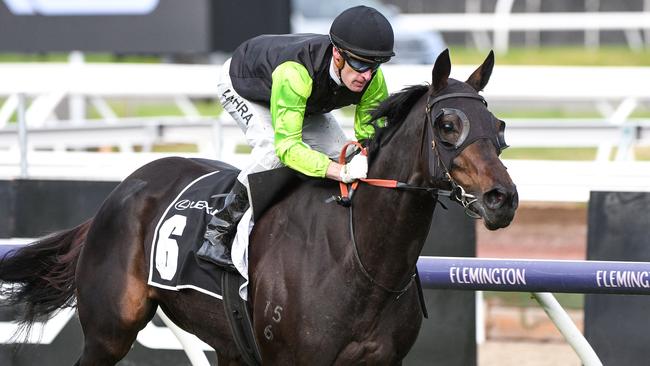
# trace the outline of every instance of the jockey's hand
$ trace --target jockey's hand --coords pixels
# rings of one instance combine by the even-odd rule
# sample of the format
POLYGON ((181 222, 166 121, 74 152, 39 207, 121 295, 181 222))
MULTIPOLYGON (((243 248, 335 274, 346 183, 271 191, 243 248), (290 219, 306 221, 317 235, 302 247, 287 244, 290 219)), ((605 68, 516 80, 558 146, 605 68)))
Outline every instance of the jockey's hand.
POLYGON ((358 179, 362 179, 367 177, 368 165, 367 156, 359 154, 354 156, 350 162, 345 165, 341 167, 340 174, 340 180, 345 183, 350 183, 358 179))

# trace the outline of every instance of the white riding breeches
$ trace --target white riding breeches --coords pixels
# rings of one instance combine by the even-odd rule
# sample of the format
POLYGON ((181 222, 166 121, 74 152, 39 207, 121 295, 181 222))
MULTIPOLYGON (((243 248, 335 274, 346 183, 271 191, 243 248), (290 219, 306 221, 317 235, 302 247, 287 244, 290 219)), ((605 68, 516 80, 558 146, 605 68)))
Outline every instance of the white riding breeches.
MULTIPOLYGON (((234 90, 229 73, 230 58, 223 65, 217 87, 219 100, 225 111, 231 115, 245 134, 248 143, 252 148, 252 161, 250 165, 243 168, 237 179, 250 190, 247 175, 283 166, 276 154, 274 144, 274 131, 272 125, 272 119, 269 107, 263 104, 252 102, 242 97, 234 90)), ((332 159, 337 159, 343 146, 349 139, 331 113, 326 114, 306 116, 303 122, 302 138, 304 142, 313 149, 327 155, 332 159)))

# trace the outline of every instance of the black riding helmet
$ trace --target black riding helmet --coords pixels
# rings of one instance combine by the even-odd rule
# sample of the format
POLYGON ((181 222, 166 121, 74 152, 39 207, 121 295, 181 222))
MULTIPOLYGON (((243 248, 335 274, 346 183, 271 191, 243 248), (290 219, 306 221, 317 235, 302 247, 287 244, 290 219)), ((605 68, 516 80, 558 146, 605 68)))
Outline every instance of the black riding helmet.
POLYGON ((335 18, 331 26, 329 35, 332 43, 335 47, 376 63, 383 63, 389 61, 391 57, 395 55, 393 51, 394 40, 394 36, 392 27, 386 18, 379 12, 373 8, 365 6, 355 6, 344 11, 335 18))

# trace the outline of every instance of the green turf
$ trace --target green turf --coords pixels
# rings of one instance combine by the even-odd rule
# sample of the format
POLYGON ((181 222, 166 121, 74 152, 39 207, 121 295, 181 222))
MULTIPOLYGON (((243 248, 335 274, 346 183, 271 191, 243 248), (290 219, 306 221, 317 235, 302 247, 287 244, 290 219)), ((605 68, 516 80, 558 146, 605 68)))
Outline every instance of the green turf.
MULTIPOLYGON (((135 102, 130 100, 112 100, 107 102, 110 107, 117 116, 121 118, 136 117, 176 116, 183 116, 182 111, 172 102, 161 101, 151 102, 139 101, 135 102)), ((194 100, 193 103, 202 117, 212 117, 217 116, 222 112, 222 108, 216 100, 208 99, 202 100, 194 100)), ((90 119, 98 119, 102 117, 97 110, 88 104, 87 109, 87 117, 90 119)), ((14 122, 18 119, 15 112, 10 119, 10 122, 14 122)), ((6 99, 0 98, 0 107, 6 99)))
MULTIPOLYGON (((525 307, 538 306, 537 302, 530 293, 512 292, 505 292, 485 291, 484 294, 485 299, 490 302, 505 306, 525 307)), ((558 293, 554 295, 562 307, 566 309, 582 309, 584 302, 584 294, 574 294, 558 293)))
MULTIPOLYGON (((112 110, 120 117, 144 117, 167 116, 183 116, 182 111, 174 104, 170 102, 133 102, 126 99, 121 101, 110 101, 109 104, 112 110)), ((194 104, 201 116, 207 117, 220 115, 222 108, 216 100, 205 99, 207 100, 193 100, 194 104)), ((89 108, 88 113, 89 118, 100 118, 99 113, 93 108, 89 108)))
MULTIPOLYGON (((634 51, 623 45, 602 46, 596 49, 588 49, 581 45, 573 46, 547 46, 536 48, 512 47, 505 53, 496 55, 496 65, 573 65, 596 66, 650 66, 650 49, 634 51)), ((85 62, 124 62, 147 63, 161 63, 163 58, 153 55, 113 55, 105 53, 84 53, 85 62)), ((33 54, 0 53, 0 62, 66 62, 69 57, 67 53, 33 54)), ((454 64, 480 64, 486 56, 486 51, 454 45, 450 45, 450 55, 454 64)))
MULTIPOLYGON (((542 108, 526 107, 514 107, 506 109, 495 107, 490 109, 495 115, 507 122, 510 118, 533 119, 563 119, 567 118, 586 119, 603 119, 603 115, 594 109, 582 109, 566 107, 546 107, 542 108)), ((640 105, 630 116, 630 118, 650 118, 650 109, 644 105, 640 105)))
MULTIPOLYGON (((84 58, 85 62, 106 62, 110 63, 114 62, 137 63, 161 63, 161 58, 157 56, 145 55, 127 55, 123 56, 119 55, 113 55, 106 53, 84 53, 84 58)), ((13 53, 0 53, 0 62, 9 62, 13 63, 18 62, 68 62, 69 57, 68 53, 31 54, 13 53)))
POLYGON ((508 148, 502 152, 502 158, 507 159, 547 160, 582 160, 586 161, 595 159, 596 155, 596 148, 508 148))
MULTIPOLYGON (((589 49, 579 46, 562 46, 552 47, 547 46, 538 48, 511 47, 507 53, 496 54, 496 65, 553 65, 602 66, 650 66, 650 49, 634 51, 625 46, 602 46, 596 49, 589 49)), ((470 48, 450 46, 450 54, 453 64, 481 64, 488 52, 470 48)))

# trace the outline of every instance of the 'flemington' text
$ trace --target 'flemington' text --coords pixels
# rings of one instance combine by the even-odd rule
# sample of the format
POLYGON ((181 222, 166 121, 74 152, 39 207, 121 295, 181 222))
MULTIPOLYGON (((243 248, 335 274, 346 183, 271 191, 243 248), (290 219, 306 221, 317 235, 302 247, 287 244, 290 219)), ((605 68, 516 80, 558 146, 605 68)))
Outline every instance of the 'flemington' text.
POLYGON ((520 268, 492 268, 478 267, 474 268, 470 267, 450 267, 449 274, 451 283, 466 284, 483 284, 526 285, 526 269, 520 268))
POLYGON ((613 287, 636 288, 650 288, 650 272, 646 271, 620 271, 596 270, 596 281, 598 287, 607 287, 611 288, 613 287))

